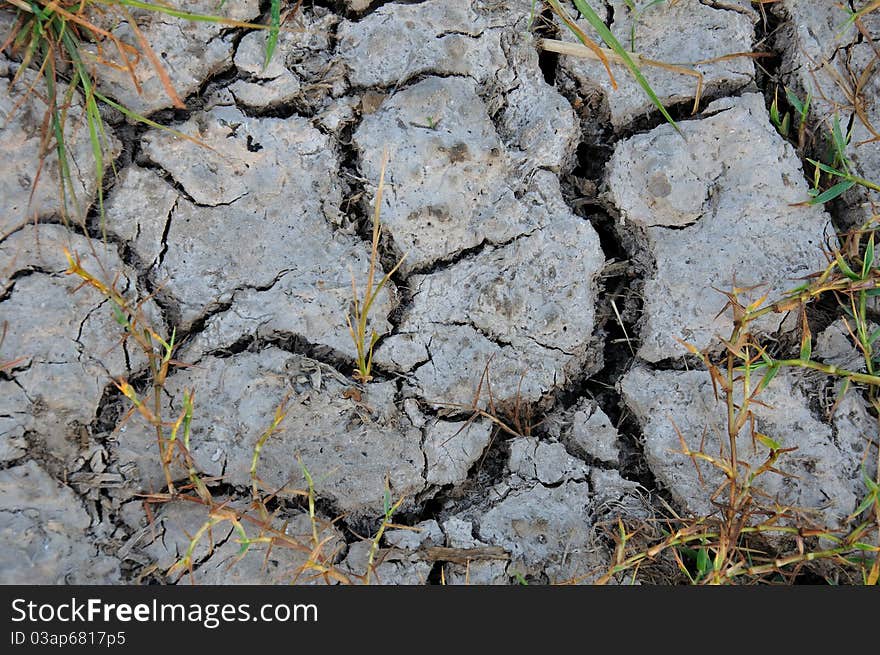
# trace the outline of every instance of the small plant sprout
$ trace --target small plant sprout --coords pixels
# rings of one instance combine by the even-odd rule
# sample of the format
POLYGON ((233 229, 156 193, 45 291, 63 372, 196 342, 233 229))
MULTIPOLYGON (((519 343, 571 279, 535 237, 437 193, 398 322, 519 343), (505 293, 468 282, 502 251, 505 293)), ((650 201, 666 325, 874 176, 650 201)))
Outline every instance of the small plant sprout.
POLYGON ((260 456, 263 448, 270 437, 278 431, 280 425, 285 418, 287 413, 287 406, 289 399, 288 393, 277 407, 270 425, 258 438, 254 448, 250 470, 250 474, 252 485, 252 492, 255 500, 260 499, 259 486, 260 481, 257 474, 257 470, 260 456))
POLYGON ((390 483, 386 474, 383 502, 384 514, 381 525, 372 539, 364 580, 364 584, 369 585, 374 568, 376 555, 379 549, 379 545, 386 530, 390 527, 406 528, 402 526, 395 525, 392 521, 393 516, 404 502, 405 497, 400 498, 392 504, 391 497, 390 483))
POLYGON ((307 500, 308 514, 311 528, 310 543, 307 559, 298 570, 293 580, 294 585, 298 580, 300 576, 307 571, 311 572, 310 581, 320 577, 328 584, 332 581, 344 584, 350 584, 351 580, 336 569, 333 564, 337 557, 339 551, 334 550, 328 553, 324 552, 327 545, 333 541, 333 535, 329 534, 321 540, 320 534, 323 528, 319 529, 319 520, 316 513, 316 496, 314 480, 309 470, 302 461, 301 456, 296 456, 302 474, 307 484, 307 490, 300 491, 299 495, 305 496, 307 500))
POLYGON ((367 383, 373 379, 371 373, 372 368, 373 348, 381 336, 368 325, 369 313, 376 298, 383 288, 402 264, 407 254, 404 254, 391 270, 383 276, 377 284, 375 280, 379 266, 379 255, 378 251, 381 234, 380 211, 384 186, 384 179, 388 158, 387 151, 383 156, 378 187, 376 192, 372 231, 371 250, 368 275, 362 298, 359 298, 357 283, 352 271, 352 290, 353 296, 350 312, 346 317, 347 325, 356 350, 356 359, 357 369, 354 374, 354 378, 361 383, 367 383))
POLYGON ((802 151, 806 142, 806 131, 807 121, 812 100, 812 91, 808 92, 806 98, 802 101, 791 89, 786 88, 785 92, 789 103, 793 108, 798 121, 798 150, 802 151))
POLYGON ((771 121, 781 136, 788 138, 790 131, 791 113, 786 111, 783 115, 779 108, 778 87, 774 94, 774 98, 769 111, 771 121))

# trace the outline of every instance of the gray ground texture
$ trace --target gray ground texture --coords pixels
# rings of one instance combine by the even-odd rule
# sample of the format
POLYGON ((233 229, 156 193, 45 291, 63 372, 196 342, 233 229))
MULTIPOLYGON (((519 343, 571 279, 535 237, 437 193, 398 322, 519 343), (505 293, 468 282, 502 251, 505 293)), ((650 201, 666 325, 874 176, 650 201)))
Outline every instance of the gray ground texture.
MULTIPOLYGON (((594 581, 608 569, 613 546, 606 529, 619 515, 635 520, 653 517, 659 496, 684 516, 714 512, 709 498, 721 479, 680 454, 680 433, 693 449, 723 432, 725 415, 704 369, 688 365, 679 339, 710 349, 733 327, 719 290, 760 284, 774 296, 826 263, 821 247, 872 212, 864 193, 853 189, 833 211, 801 205, 809 186, 800 155, 771 125, 767 104, 777 81, 814 94, 813 119, 821 123, 836 109, 850 119, 840 71, 867 66, 876 55, 831 0, 784 0, 771 6, 772 31, 747 0, 687 0, 653 9, 637 26, 636 50, 655 60, 703 63, 704 99, 694 116, 695 78, 664 69, 644 70, 662 100, 681 115, 682 136, 665 123, 623 67, 612 62, 617 89, 596 60, 541 54, 538 37, 574 38, 549 16, 530 30, 531 0, 304 2, 264 67, 265 32, 135 13, 141 31, 160 55, 188 109, 175 111, 149 61, 139 61, 140 95, 122 70, 100 69, 102 92, 203 144, 132 123, 110 110, 104 115, 115 171, 107 169, 105 239, 95 206, 98 186, 80 105, 69 110, 76 199, 91 210, 85 229, 62 221, 56 184, 59 163, 50 156, 35 190, 43 101, 34 93, 17 105, 29 71, 11 88, 17 63, 0 55, 0 325, 8 324, 0 361, 18 360, 0 376, 0 583, 273 583, 363 580, 373 558, 370 581, 391 584, 594 581), (145 394, 148 362, 122 335, 107 301, 68 274, 64 247, 134 300, 166 335, 175 328, 179 344, 162 399, 166 416, 177 416, 185 390, 196 390, 190 454, 226 512, 248 512, 254 445, 285 398, 288 414, 260 453, 258 477, 272 498, 269 523, 293 539, 313 543, 301 461, 314 478, 319 537, 338 577, 302 573, 309 552, 254 543, 243 557, 231 522, 220 523, 193 551, 191 572, 174 566, 209 517, 198 503, 145 503, 166 485, 154 433, 112 383, 124 378, 145 394), (378 334, 372 383, 357 386, 351 378, 356 353, 347 327, 352 275, 362 289, 368 273, 370 219, 385 149, 389 156, 381 207, 385 271, 405 252, 406 260, 371 308, 371 326, 378 334), (530 414, 534 427, 515 437, 468 410, 479 387, 486 407, 490 385, 494 405, 530 414), (386 483, 392 500, 404 499, 389 529, 371 554, 371 541, 387 505, 386 483), (751 50, 777 53, 771 76, 748 57, 723 57, 751 50)), ((778 375, 756 412, 761 431, 797 449, 786 462, 790 477, 769 476, 761 491, 780 503, 806 508, 823 525, 836 526, 863 498, 862 456, 877 427, 860 395, 851 392, 831 415, 817 376, 778 375)), ((839 320, 816 337, 816 357, 844 367, 859 360, 839 320)), ((857 120, 850 157, 861 176, 880 178, 880 146, 857 120)), ((756 327, 778 343, 797 338, 798 322, 774 313, 756 327)), ((634 17, 622 0, 603 3, 613 31, 628 40, 634 17)), ((263 21, 257 0, 226 2, 230 18, 263 21)), ((112 26, 121 39, 134 39, 129 24, 112 26)), ((198 0, 191 9, 214 12, 215 1, 198 0)), ((865 112, 880 112, 870 85, 865 112)), ((172 476, 185 483, 188 473, 176 464, 172 476)), ((744 458, 760 458, 744 440, 744 458)))

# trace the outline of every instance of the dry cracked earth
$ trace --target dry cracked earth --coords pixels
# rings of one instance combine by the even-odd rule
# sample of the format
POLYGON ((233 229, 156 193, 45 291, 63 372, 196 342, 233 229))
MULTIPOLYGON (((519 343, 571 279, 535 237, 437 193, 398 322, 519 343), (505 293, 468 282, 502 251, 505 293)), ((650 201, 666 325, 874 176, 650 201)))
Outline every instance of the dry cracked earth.
MULTIPOLYGON (((771 124, 767 105, 777 82, 815 90, 818 117, 845 103, 834 72, 871 61, 875 54, 855 28, 840 34, 841 12, 831 0, 781 0, 762 13, 748 0, 685 0, 656 10, 637 26, 637 49, 654 60, 701 63, 706 89, 698 113, 691 115, 695 79, 664 69, 644 72, 680 122, 683 137, 662 121, 638 85, 615 63, 616 90, 599 62, 542 52, 537 38, 573 39, 548 14, 530 30, 531 1, 303 2, 264 69, 265 33, 138 14, 141 29, 167 67, 188 109, 174 111, 150 62, 139 62, 142 94, 135 93, 124 71, 99 70, 101 89, 127 106, 200 141, 211 148, 105 113, 117 160, 106 189, 106 238, 94 206, 97 184, 84 125, 70 135, 78 202, 93 207, 86 230, 61 222, 55 184, 34 185, 43 105, 36 94, 14 108, 14 61, 0 57, 0 152, 0 324, 9 323, 0 360, 20 360, 0 377, 0 577, 3 583, 173 583, 190 579, 172 568, 206 518, 204 508, 192 503, 145 504, 144 496, 165 486, 154 434, 112 383, 121 378, 146 391, 146 360, 121 335, 107 302, 67 274, 63 247, 81 255, 84 267, 105 272, 147 311, 179 345, 163 398, 170 416, 179 412, 183 389, 196 390, 191 453, 219 500, 246 507, 254 445, 283 398, 289 398, 287 416, 260 454, 260 478, 272 490, 276 524, 293 537, 311 535, 298 456, 313 474, 326 541, 340 572, 363 575, 384 504, 386 478, 393 498, 405 498, 394 521, 420 530, 390 529, 381 540, 374 580, 388 584, 593 581, 607 569, 611 554, 603 526, 616 517, 649 518, 659 497, 684 515, 711 512, 712 479, 703 480, 680 450, 675 425, 695 448, 725 420, 705 370, 688 366, 679 338, 708 349, 732 327, 719 289, 756 284, 777 295, 826 262, 821 247, 870 211, 855 189, 833 211, 801 205, 809 188, 801 158, 771 124), (380 250, 386 271, 406 252, 406 261, 372 307, 372 326, 383 335, 375 350, 375 380, 351 394, 355 350, 346 325, 353 275, 363 287, 369 265, 371 209, 386 147, 390 155, 381 212, 386 234, 380 250), (515 438, 468 412, 487 366, 495 405, 528 413, 532 427, 515 438), (768 59, 723 56, 747 51, 772 52, 768 59)), ((876 426, 859 394, 851 393, 829 418, 824 381, 792 373, 777 377, 757 414, 763 431, 799 448, 787 462, 792 478, 776 478, 764 490, 779 501, 811 509, 831 526, 854 510, 861 494, 861 456, 876 426)), ((191 578, 198 583, 286 583, 304 563, 304 553, 254 544, 242 559, 231 526, 222 523, 195 551, 191 578)), ((830 320, 815 344, 819 360, 844 363, 854 352, 840 323, 830 320)), ((797 342, 797 320, 772 314, 758 326, 767 339, 797 342)), ((880 144, 850 148, 854 165, 869 180, 880 174, 880 144)), ((633 18, 623 0, 604 2, 614 33, 629 36, 633 18)), ((255 0, 226 3, 234 19, 259 20, 266 10, 255 0)), ((215 2, 199 0, 194 9, 212 12, 215 2)), ((42 177, 58 173, 51 158, 42 177)))

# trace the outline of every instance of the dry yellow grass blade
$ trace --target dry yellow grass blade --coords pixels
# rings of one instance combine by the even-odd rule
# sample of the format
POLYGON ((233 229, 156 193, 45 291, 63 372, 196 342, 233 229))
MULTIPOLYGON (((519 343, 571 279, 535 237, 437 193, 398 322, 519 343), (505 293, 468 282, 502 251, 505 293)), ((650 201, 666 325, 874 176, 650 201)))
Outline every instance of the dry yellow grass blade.
MULTIPOLYGON (((607 67, 609 61, 621 64, 625 63, 618 55, 611 50, 598 47, 594 49, 583 45, 552 39, 538 39, 537 46, 541 49, 550 52, 600 61, 607 67)), ((650 59, 636 53, 631 53, 631 58, 640 65, 650 66, 693 77, 697 79, 697 86, 693 108, 693 112, 697 111, 701 100, 704 86, 704 75, 695 69, 650 59)), ((616 87, 612 76, 612 84, 616 87)))
POLYGON ((592 39, 584 32, 565 10, 561 7, 557 1, 553 0, 547 4, 550 8, 582 42, 585 48, 592 52, 598 60, 602 62, 608 75, 612 88, 617 89, 617 84, 610 67, 608 54, 612 51, 605 51, 592 39))

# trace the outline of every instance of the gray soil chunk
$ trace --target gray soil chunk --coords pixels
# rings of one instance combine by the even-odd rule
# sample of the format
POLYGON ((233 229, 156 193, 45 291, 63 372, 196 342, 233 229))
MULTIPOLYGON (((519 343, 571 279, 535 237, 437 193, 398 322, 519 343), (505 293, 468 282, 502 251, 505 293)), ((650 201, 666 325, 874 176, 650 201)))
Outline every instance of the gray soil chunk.
POLYGON ((52 585, 69 584, 116 584, 121 583, 118 560, 101 553, 87 534, 91 522, 81 502, 69 488, 58 483, 33 460, 0 472, 0 584, 52 585))
POLYGON ((474 557, 468 564, 448 563, 443 567, 449 584, 506 584, 523 578, 544 583, 574 582, 591 583, 608 570, 610 563, 609 555, 599 539, 608 524, 614 524, 618 515, 646 519, 650 514, 638 484, 624 480, 616 470, 591 469, 581 461, 567 454, 561 444, 542 442, 529 437, 515 439, 511 444, 508 469, 514 474, 493 487, 484 506, 471 508, 443 523, 448 548, 460 549, 460 558, 474 557))
MULTIPOLYGON (((355 87, 368 87, 365 97, 375 94, 374 87, 391 88, 390 95, 395 95, 407 82, 425 75, 468 77, 475 82, 502 139, 511 148, 528 153, 526 165, 557 170, 572 158, 580 131, 573 111, 567 100, 550 84, 545 81, 532 32, 530 7, 524 4, 497 3, 478 0, 451 2, 431 0, 415 4, 386 4, 358 22, 342 22, 339 31, 339 58, 349 70, 349 79, 355 87)), ((443 116, 437 106, 425 105, 416 123, 432 123, 443 116)), ((446 113, 445 120, 457 122, 462 119, 446 113)))
POLYGON ((105 205, 107 230, 123 239, 132 249, 146 270, 154 270, 165 255, 164 232, 170 216, 175 212, 181 199, 181 195, 156 172, 136 166, 129 166, 122 171, 117 180, 116 184, 105 205), (144 201, 149 198, 149 210, 145 211, 144 201))
POLYGON ((497 585, 508 584, 511 579, 506 570, 510 555, 502 549, 494 558, 485 559, 477 558, 472 560, 467 558, 467 553, 482 552, 489 545, 475 537, 473 521, 454 516, 446 520, 442 525, 446 538, 446 547, 456 549, 465 559, 465 563, 445 563, 443 568, 446 583, 452 585, 497 585))
MULTIPOLYGON (((871 476, 876 474, 876 462, 866 461, 864 456, 870 452, 869 441, 875 438, 876 428, 876 420, 872 417, 867 404, 863 397, 856 391, 851 390, 841 397, 837 394, 824 402, 825 409, 829 414, 833 411, 831 425, 836 443, 846 458, 852 458, 856 457, 866 462, 863 472, 871 476)), ((861 502, 867 491, 862 483, 856 486, 856 495, 861 502)), ((863 480, 860 474, 859 479, 863 480)))
POLYGON ((330 169, 335 161, 324 136, 297 117, 284 121, 277 119, 250 119, 233 107, 217 107, 209 112, 196 114, 178 130, 201 143, 194 143, 164 130, 151 130, 142 138, 143 152, 147 159, 167 172, 196 205, 211 207, 224 205, 229 206, 244 198, 251 207, 263 204, 277 207, 285 201, 288 208, 303 206, 301 212, 312 221, 325 214, 330 219, 337 211, 329 181, 324 181, 322 186, 311 179, 295 181, 304 183, 294 188, 293 172, 330 169), (309 203, 305 192, 312 189, 316 196, 309 203))
MULTIPOLYGON (((258 353, 243 353, 227 358, 205 357, 194 367, 178 370, 169 380, 165 388, 178 403, 184 389, 197 389, 190 451, 198 469, 208 476, 219 476, 232 485, 250 487, 250 466, 257 439, 270 425, 278 405, 289 395, 286 418, 261 450, 257 471, 265 489, 287 498, 292 490, 307 488, 297 458, 312 474, 318 495, 335 503, 342 512, 381 515, 386 474, 394 497, 407 496, 410 506, 414 495, 424 489, 425 458, 421 448, 422 433, 411 425, 405 416, 374 403, 372 396, 366 394, 362 403, 344 397, 345 379, 329 367, 269 346, 258 353)), ((136 417, 120 429, 115 453, 122 469, 131 467, 132 491, 157 490, 165 485, 156 451, 155 434, 136 417)), ((182 469, 175 469, 175 478, 183 477, 182 469)), ((167 414, 176 417, 178 410, 167 414)))
MULTIPOLYGON (((48 108, 41 98, 43 94, 27 91, 35 82, 34 75, 27 71, 13 87, 5 77, 0 79, 0 150, 3 154, 3 174, 0 178, 0 238, 35 217, 61 217, 65 211, 59 188, 61 170, 55 148, 50 148, 40 170, 40 160, 42 131, 48 108)), ((98 177, 93 158, 89 130, 78 97, 74 95, 65 124, 65 144, 68 152, 72 187, 68 190, 67 211, 69 217, 79 220, 84 217, 96 194, 98 177)), ((107 164, 118 154, 119 144, 105 125, 109 148, 105 155, 107 164)), ((6 59, 0 53, 0 66, 6 59)), ((59 95, 65 92, 65 87, 59 87, 59 95)))
POLYGON ((444 542, 444 535, 438 523, 433 519, 417 523, 412 529, 390 529, 385 532, 385 541, 391 546, 406 550, 415 550, 422 546, 428 547, 433 546, 442 546, 444 542))
POLYGON ((279 53, 284 51, 297 36, 289 32, 282 33, 279 37, 275 56, 265 65, 265 51, 268 33, 261 31, 248 33, 240 42, 235 54, 234 62, 239 72, 253 79, 238 79, 230 86, 230 90, 239 105, 252 109, 256 108, 265 109, 292 102, 301 94, 301 86, 299 78, 286 67, 279 53))
POLYGON ((375 0, 344 0, 344 3, 347 8, 352 11, 362 11, 368 8, 377 1, 375 0))
POLYGON ((469 403, 488 364, 495 399, 510 401, 518 395, 526 401, 534 401, 552 389, 563 386, 571 373, 595 369, 602 356, 593 350, 595 279, 604 262, 596 233, 587 221, 573 215, 559 198, 558 182, 549 172, 536 175, 531 190, 521 201, 530 208, 529 213, 542 227, 501 247, 486 247, 473 256, 430 274, 413 276, 407 281, 414 297, 397 332, 386 340, 376 354, 377 361, 413 374, 414 382, 428 402, 469 403))
POLYGON ((349 77, 352 84, 359 87, 389 86, 426 73, 445 75, 473 76, 478 81, 483 81, 504 65, 505 61, 500 42, 500 31, 486 31, 491 26, 489 20, 476 12, 474 6, 482 3, 465 1, 452 3, 441 0, 430 0, 415 5, 388 3, 359 22, 342 21, 339 30, 339 54, 349 67, 349 77))
POLYGON ((584 462, 569 455, 563 444, 541 441, 533 437, 519 437, 511 441, 508 465, 509 470, 527 480, 536 480, 545 485, 554 485, 566 480, 584 480, 589 472, 589 468, 584 462))
MULTIPOLYGON (((131 173, 113 195, 109 223, 124 225, 122 236, 138 235, 131 244, 144 262, 152 264, 152 277, 179 308, 178 328, 187 328, 197 319, 212 315, 197 339, 207 352, 232 345, 244 336, 295 335, 353 357, 355 352, 345 320, 352 297, 351 274, 355 275, 362 295, 369 267, 367 246, 356 237, 333 228, 340 220, 341 189, 335 172, 339 166, 328 138, 303 119, 252 119, 231 108, 219 108, 196 116, 181 129, 214 148, 214 152, 162 132, 153 132, 144 137, 144 152, 154 162, 164 168, 182 191, 175 191, 151 172, 131 173), (137 200, 140 187, 152 189, 166 216, 144 215, 137 200), (156 243, 160 221, 163 237, 156 243)), ((389 329, 386 317, 394 305, 394 288, 388 283, 371 308, 372 327, 381 335, 389 329)))
POLYGON ((588 483, 567 482, 552 488, 539 485, 529 489, 513 491, 503 500, 479 519, 478 532, 481 539, 490 544, 501 546, 512 555, 507 572, 530 576, 546 576, 551 583, 562 582, 591 573, 597 562, 593 555, 590 539, 590 494, 588 483))
MULTIPOLYGON (((750 301, 767 292, 772 298, 801 283, 798 278, 826 266, 821 247, 826 236, 834 239, 828 216, 820 207, 794 206, 808 198, 806 181, 795 151, 773 130, 761 95, 752 94, 711 104, 703 119, 683 123, 684 139, 667 124, 619 143, 607 168, 608 193, 620 210, 623 223, 638 228, 635 236, 654 260, 654 271, 646 280, 644 290, 644 312, 638 356, 653 362, 686 354, 676 337, 703 349, 715 342, 715 334, 728 335, 732 325, 729 311, 716 316, 727 300, 717 289, 728 291, 734 286, 764 285, 753 291, 750 301)), ((781 322, 781 316, 769 316, 754 323, 757 330, 774 332, 781 322)))
MULTIPOLYGON (((741 89, 753 80, 755 73, 753 61, 750 57, 719 58, 738 53, 750 52, 754 33, 753 16, 748 13, 715 9, 698 0, 683 0, 675 4, 665 3, 649 8, 635 22, 633 12, 624 0, 611 0, 607 4, 613 13, 612 32, 628 50, 632 50, 632 30, 635 23, 635 52, 647 59, 675 65, 703 74, 703 94, 716 94, 741 89), (687 38, 682 38, 682 28, 686 24, 687 38)), ((638 118, 656 110, 647 95, 622 62, 610 55, 610 67, 618 88, 614 88, 604 65, 598 60, 564 54, 560 59, 561 69, 574 83, 576 89, 587 102, 598 100, 602 108, 599 117, 610 121, 615 129, 623 128, 638 118)), ((698 78, 692 75, 651 65, 642 61, 638 63, 642 73, 665 106, 693 101, 698 91, 698 78)), ((557 18, 562 40, 573 43, 581 43, 557 18)), ((598 43, 603 43, 585 19, 577 24, 598 43)))
POLYGON ((465 480, 472 465, 480 458, 490 441, 492 428, 488 421, 479 421, 457 422, 435 421, 427 427, 424 448, 427 465, 427 482, 439 486, 461 482, 465 480))
MULTIPOLYGON (((228 32, 229 26, 222 23, 184 20, 156 11, 130 9, 140 31, 173 82, 172 86, 180 99, 185 102, 188 96, 197 91, 208 78, 230 67, 234 45, 234 34, 228 32)), ((158 71, 141 47, 138 36, 126 20, 118 20, 106 26, 118 39, 134 47, 141 53, 133 63, 134 71, 140 86, 139 94, 126 67, 97 66, 96 73, 101 91, 132 111, 145 116, 173 105, 158 71)), ((260 15, 258 0, 247 0, 229 3, 219 10, 215 0, 194 0, 186 5, 186 12, 215 15, 238 21, 252 21, 260 15)), ((93 45, 83 48, 94 55, 93 45)))
MULTIPOLYGON (((382 75, 382 85, 396 85, 377 103, 371 101, 355 137, 365 178, 376 180, 386 144, 390 148, 389 180, 391 184, 382 212, 399 251, 409 253, 403 270, 418 269, 483 242, 498 243, 529 229, 531 223, 515 200, 534 171, 543 168, 557 171, 571 161, 581 130, 566 98, 544 80, 533 41, 529 35, 527 8, 508 9, 499 5, 433 2, 410 5, 386 5, 357 23, 343 23, 340 28, 340 55, 354 71, 350 74, 354 85, 375 83, 358 75, 382 75), (411 39, 419 41, 414 58, 369 57, 370 48, 393 48, 411 39), (477 50, 474 60, 454 58, 438 50, 453 43, 477 50), (434 74, 403 89, 412 63, 420 74, 434 74), (388 29, 398 29, 406 35, 399 39, 388 39, 388 29)), ((377 95, 372 89, 364 94, 364 101, 377 95)))
POLYGON ((253 31, 245 35, 236 48, 234 63, 241 77, 233 82, 229 88, 238 105, 254 110, 265 111, 287 106, 291 103, 308 104, 321 99, 328 91, 337 92, 342 81, 342 72, 337 70, 330 58, 330 39, 338 19, 333 13, 321 13, 322 9, 301 8, 285 22, 285 29, 280 32, 272 58, 266 63, 266 45, 270 33, 266 30, 253 31))
MULTIPOLYGON (((87 435, 105 389, 113 379, 126 378, 144 364, 144 358, 131 349, 129 362, 119 342, 122 332, 110 307, 96 290, 86 287, 72 294, 81 281, 78 277, 63 275, 68 266, 63 250, 78 254, 84 268, 109 284, 116 277, 117 289, 133 299, 133 272, 122 263, 114 250, 71 233, 57 224, 23 228, 0 244, 0 294, 5 289, 5 298, 0 304, 0 326, 9 323, 2 354, 4 360, 20 360, 9 373, 19 389, 1 402, 8 406, 1 425, 4 436, 3 450, 15 449, 24 431, 34 431, 41 447, 60 461, 70 463, 79 451, 83 434, 87 435)), ((144 309, 156 316, 155 309, 147 302, 144 309)))
POLYGON ((619 434, 609 418, 596 402, 583 397, 572 407, 567 410, 554 412, 547 416, 542 426, 550 435, 559 440, 576 456, 584 458, 590 457, 611 465, 617 465, 620 453, 619 442, 619 434))
POLYGON ((354 141, 360 153, 362 174, 369 180, 378 180, 385 145, 389 146, 390 158, 386 175, 387 186, 380 214, 399 251, 407 253, 404 270, 419 269, 485 242, 502 243, 535 229, 534 220, 516 198, 509 182, 518 178, 516 158, 504 146, 478 95, 475 83, 470 79, 430 77, 385 101, 377 112, 365 117, 355 134, 354 141))
MULTIPOLYGON (((767 502, 799 508, 810 520, 833 527, 853 511, 864 493, 861 477, 861 461, 873 431, 859 432, 864 423, 859 417, 860 407, 849 404, 841 416, 846 422, 834 427, 814 418, 800 377, 782 371, 759 397, 760 403, 752 406, 757 422, 756 429, 787 448, 798 448, 780 457, 776 467, 791 475, 786 477, 772 473, 762 475, 753 484, 767 502)), ((647 462, 656 477, 688 514, 709 516, 717 510, 709 499, 723 481, 723 473, 707 463, 699 462, 700 475, 691 459, 681 453, 679 432, 691 450, 698 451, 702 446, 710 455, 717 455, 720 449, 729 450, 726 428, 726 410, 723 399, 716 401, 710 376, 705 371, 653 371, 636 367, 622 379, 621 386, 625 401, 642 425, 647 462)), ((755 446, 745 428, 737 438, 738 458, 754 469, 767 458, 767 449, 759 443, 755 446)))

